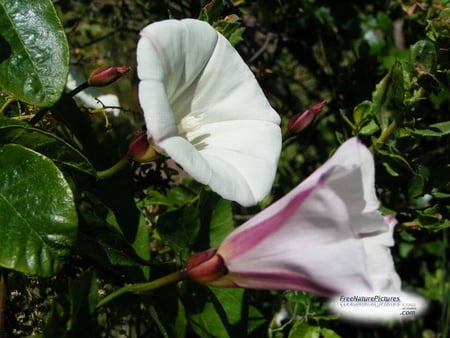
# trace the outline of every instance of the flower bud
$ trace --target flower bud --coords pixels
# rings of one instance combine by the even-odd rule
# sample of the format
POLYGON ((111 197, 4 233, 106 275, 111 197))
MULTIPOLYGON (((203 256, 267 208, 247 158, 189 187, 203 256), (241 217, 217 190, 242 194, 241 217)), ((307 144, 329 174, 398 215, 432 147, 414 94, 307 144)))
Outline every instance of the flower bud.
POLYGON ((301 131, 307 127, 314 119, 326 104, 326 101, 322 101, 315 104, 309 108, 302 112, 295 115, 289 120, 288 125, 288 131, 295 133, 301 131))
POLYGON ((197 282, 202 283, 210 283, 214 281, 227 274, 228 270, 225 264, 223 259, 221 255, 216 254, 218 248, 210 248, 212 249, 195 254, 188 259, 186 263, 185 272, 187 277, 197 282))
POLYGON ((121 66, 117 67, 113 66, 107 67, 101 67, 94 70, 90 75, 87 81, 90 86, 105 86, 115 81, 119 78, 125 74, 130 71, 131 68, 127 66, 121 66))
POLYGON ((160 156, 160 152, 157 151, 156 147, 153 143, 149 141, 147 133, 143 132, 137 136, 130 142, 128 152, 128 156, 132 159, 137 162, 149 162, 154 160, 160 156))

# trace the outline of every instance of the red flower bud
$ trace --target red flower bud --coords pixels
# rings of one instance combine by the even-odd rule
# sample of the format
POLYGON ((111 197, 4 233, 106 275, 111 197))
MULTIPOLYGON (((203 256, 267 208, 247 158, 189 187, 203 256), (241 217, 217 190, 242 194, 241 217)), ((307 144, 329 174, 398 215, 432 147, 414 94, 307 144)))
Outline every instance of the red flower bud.
POLYGON ((160 152, 158 152, 155 145, 149 141, 147 133, 143 132, 137 136, 130 142, 128 152, 128 156, 132 159, 137 162, 149 162, 154 160, 160 156, 160 152))
POLYGON ((128 72, 129 72, 131 68, 127 66, 120 66, 118 67, 110 66, 108 67, 101 67, 94 70, 90 75, 87 81, 90 86, 105 86, 115 81, 122 76, 128 72))
POLYGON ((223 259, 221 255, 216 254, 218 248, 210 248, 212 249, 195 254, 188 259, 186 263, 185 272, 187 277, 197 282, 202 283, 209 283, 213 282, 228 273, 228 270, 225 264, 223 259))
POLYGON ((322 101, 315 104, 303 112, 299 113, 295 115, 289 120, 288 125, 288 131, 293 132, 299 132, 306 128, 314 119, 326 104, 326 101, 322 101))

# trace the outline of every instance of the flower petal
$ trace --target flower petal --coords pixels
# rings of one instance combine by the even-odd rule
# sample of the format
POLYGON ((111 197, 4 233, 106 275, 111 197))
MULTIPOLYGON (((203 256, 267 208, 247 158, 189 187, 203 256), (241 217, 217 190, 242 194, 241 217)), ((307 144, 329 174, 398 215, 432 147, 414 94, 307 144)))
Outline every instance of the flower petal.
POLYGON ((367 293, 385 291, 394 292, 400 290, 400 280, 394 269, 389 247, 392 243, 392 224, 387 222, 374 206, 378 203, 372 187, 366 186, 375 179, 366 177, 374 174, 372 157, 369 151, 355 139, 351 139, 342 145, 331 159, 292 191, 283 198, 251 219, 226 238, 218 250, 229 270, 229 278, 242 287, 310 290, 320 292, 320 288, 344 293, 349 292, 363 292, 367 293))
POLYGON ((141 80, 139 87, 139 96, 148 130, 155 142, 189 174, 201 183, 210 185, 212 189, 225 198, 236 201, 245 206, 254 205, 268 194, 274 179, 281 146, 280 118, 269 104, 251 71, 228 41, 205 22, 189 19, 179 21, 175 20, 162 21, 148 26, 141 33, 142 37, 138 44, 138 74, 141 80), (189 146, 183 139, 187 140, 193 147, 189 146))

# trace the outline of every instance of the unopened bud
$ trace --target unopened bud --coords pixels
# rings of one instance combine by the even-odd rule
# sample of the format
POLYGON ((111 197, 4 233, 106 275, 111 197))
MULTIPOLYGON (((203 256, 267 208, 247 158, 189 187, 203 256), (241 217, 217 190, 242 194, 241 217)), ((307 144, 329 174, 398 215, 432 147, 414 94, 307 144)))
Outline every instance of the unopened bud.
POLYGON ((289 131, 294 133, 299 132, 306 128, 314 119, 326 104, 326 101, 322 101, 315 104, 303 112, 299 113, 295 115, 290 119, 288 123, 288 127, 287 127, 289 131))
POLYGON ((144 132, 135 137, 129 144, 128 155, 130 158, 137 162, 149 162, 154 160, 160 156, 160 152, 157 151, 157 146, 150 142, 146 133, 144 132))
POLYGON ((120 66, 116 67, 112 66, 107 67, 101 67, 94 70, 90 75, 87 81, 90 86, 105 86, 115 81, 122 76, 128 72, 129 72, 131 68, 127 66, 120 66))
POLYGON ((184 271, 187 277, 197 282, 206 284, 211 283, 228 273, 228 270, 221 255, 216 254, 218 248, 211 248, 211 249, 195 254, 188 259, 186 263, 186 266, 184 271))

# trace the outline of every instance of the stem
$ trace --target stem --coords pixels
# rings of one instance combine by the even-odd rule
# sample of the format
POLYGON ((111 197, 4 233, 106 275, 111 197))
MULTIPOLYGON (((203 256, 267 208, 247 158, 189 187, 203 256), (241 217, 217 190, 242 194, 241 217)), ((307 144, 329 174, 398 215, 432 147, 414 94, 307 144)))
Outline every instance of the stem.
POLYGON ((16 116, 12 117, 12 119, 21 120, 29 120, 33 118, 35 114, 27 114, 29 115, 24 115, 16 116))
POLYGON ((74 89, 70 92, 67 94, 71 97, 75 96, 77 94, 83 90, 89 87, 89 86, 88 82, 85 82, 83 83, 79 86, 74 89))
POLYGON ((3 115, 7 107, 12 103, 18 100, 15 100, 17 99, 11 97, 7 97, 5 103, 0 108, 0 114, 3 115))
POLYGON ((391 122, 389 126, 385 129, 383 131, 378 138, 378 141, 382 143, 384 143, 387 139, 390 136, 397 126, 397 124, 396 120, 395 120, 391 122))
POLYGON ((99 171, 97 171, 97 177, 101 179, 103 179, 111 176, 122 169, 128 164, 129 160, 128 156, 125 156, 118 162, 111 167, 107 169, 99 171))
POLYGON ((133 284, 126 285, 119 289, 106 296, 99 301, 97 305, 97 309, 102 307, 116 298, 121 295, 127 293, 142 293, 150 291, 161 287, 174 282, 181 280, 185 278, 183 271, 177 271, 170 274, 150 282, 133 284))
POLYGON ((4 275, 4 271, 0 269, 0 338, 4 338, 4 334, 5 326, 4 328, 5 322, 5 312, 7 296, 7 290, 6 281, 4 275))
MULTIPOLYGON (((384 143, 393 132, 397 126, 397 124, 396 120, 393 120, 386 129, 384 129, 380 135, 377 140, 377 143, 384 143)), ((374 150, 374 146, 373 143, 370 147, 370 150, 372 151, 374 150)))
POLYGON ((43 116, 47 113, 48 109, 49 108, 42 108, 30 119, 29 124, 32 125, 33 125, 40 121, 43 116))

